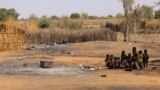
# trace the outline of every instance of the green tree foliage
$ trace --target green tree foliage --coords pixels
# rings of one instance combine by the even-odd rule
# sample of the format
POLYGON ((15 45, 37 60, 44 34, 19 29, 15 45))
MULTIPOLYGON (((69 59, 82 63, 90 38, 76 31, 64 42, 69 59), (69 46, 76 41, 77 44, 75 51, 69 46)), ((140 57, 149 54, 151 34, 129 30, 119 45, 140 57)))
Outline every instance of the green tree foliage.
POLYGON ((70 17, 70 18, 75 19, 81 18, 79 17, 81 16, 77 13, 72 13, 70 17))
POLYGON ((89 19, 98 19, 98 16, 88 16, 89 19))
POLYGON ((160 9, 156 11, 155 14, 155 19, 160 19, 160 9))
POLYGON ((0 8, 0 21, 4 21, 8 19, 10 17, 16 19, 18 19, 19 14, 17 13, 15 9, 11 8, 13 9, 10 9, 0 8))
POLYGON ((140 18, 147 19, 152 19, 154 15, 153 14, 153 8, 149 6, 145 5, 142 6, 138 8, 140 12, 139 11, 140 17, 140 18))
POLYGON ((49 19, 45 18, 41 18, 41 20, 39 22, 39 27, 43 29, 45 28, 49 28, 49 27, 51 23, 49 19))
POLYGON ((59 19, 59 17, 54 15, 49 18, 53 19, 59 19))

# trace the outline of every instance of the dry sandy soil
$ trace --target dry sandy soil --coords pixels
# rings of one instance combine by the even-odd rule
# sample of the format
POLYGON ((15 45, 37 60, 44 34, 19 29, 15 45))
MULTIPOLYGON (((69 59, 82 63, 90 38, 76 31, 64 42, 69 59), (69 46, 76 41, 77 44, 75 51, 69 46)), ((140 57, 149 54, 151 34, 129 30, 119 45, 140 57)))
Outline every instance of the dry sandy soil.
MULTIPOLYGON (((89 72, 84 74, 74 75, 66 75, 68 76, 60 75, 35 75, 13 74, 0 74, 0 90, 160 90, 160 71, 152 71, 150 67, 148 67, 148 68, 141 71, 126 72, 123 70, 107 70, 109 69, 94 71, 96 72, 89 72), (107 77, 101 77, 101 75, 107 75, 107 77)), ((53 53, 36 51, 36 50, 32 51, 10 52, 0 53, 0 63, 5 61, 16 60, 21 60, 25 59, 28 60, 49 59, 55 61, 53 62, 57 62, 68 65, 75 65, 84 64, 96 67, 104 67, 104 57, 106 53, 111 53, 115 55, 120 55, 121 50, 125 50, 130 53, 131 48, 135 45, 138 49, 142 49, 147 48, 149 51, 150 55, 152 59, 159 58, 160 47, 159 44, 154 44, 132 43, 132 44, 120 42, 85 42, 87 43, 83 43, 71 44, 66 50, 65 48, 66 53, 68 51, 74 53, 69 55, 64 53, 58 54, 53 53)))

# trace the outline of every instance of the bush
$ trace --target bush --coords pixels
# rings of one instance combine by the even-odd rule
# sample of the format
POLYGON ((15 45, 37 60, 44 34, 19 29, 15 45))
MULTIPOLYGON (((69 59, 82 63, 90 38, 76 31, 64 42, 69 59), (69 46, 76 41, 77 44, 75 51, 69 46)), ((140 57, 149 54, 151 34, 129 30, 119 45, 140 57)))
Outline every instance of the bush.
POLYGON ((38 20, 39 18, 34 14, 32 14, 29 16, 29 20, 38 20))
POLYGON ((82 19, 87 19, 88 18, 88 14, 86 13, 82 13, 81 16, 82 19))
POLYGON ((72 13, 74 14, 71 14, 70 18, 75 19, 81 18, 79 17, 81 16, 77 13, 72 13))
POLYGON ((54 19, 59 19, 59 17, 57 16, 52 16, 49 18, 54 19))
POLYGON ((113 16, 112 15, 108 15, 108 18, 113 18, 113 16))
POLYGON ((43 29, 45 28, 49 28, 49 27, 51 23, 49 19, 44 18, 42 19, 41 19, 39 23, 39 27, 43 29))
POLYGON ((156 11, 155 14, 155 19, 160 19, 160 9, 156 11))
POLYGON ((98 19, 98 16, 88 16, 89 19, 98 19))
POLYGON ((118 13, 116 16, 116 18, 123 18, 125 16, 121 13, 118 13))
POLYGON ((138 15, 139 13, 140 18, 147 19, 152 19, 153 17, 153 11, 152 7, 145 5, 141 6, 143 7, 138 8, 139 12, 138 15))

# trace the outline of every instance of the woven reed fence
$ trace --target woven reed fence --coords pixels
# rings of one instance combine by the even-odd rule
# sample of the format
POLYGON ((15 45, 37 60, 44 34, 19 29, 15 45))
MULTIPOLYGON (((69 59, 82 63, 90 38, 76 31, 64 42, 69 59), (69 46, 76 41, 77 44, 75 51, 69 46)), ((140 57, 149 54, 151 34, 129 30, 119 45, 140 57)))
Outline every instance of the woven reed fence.
POLYGON ((24 31, 22 29, 18 28, 18 26, 16 22, 12 20, 11 20, 4 22, 0 22, 0 52, 9 51, 16 51, 23 50, 24 44, 24 31))

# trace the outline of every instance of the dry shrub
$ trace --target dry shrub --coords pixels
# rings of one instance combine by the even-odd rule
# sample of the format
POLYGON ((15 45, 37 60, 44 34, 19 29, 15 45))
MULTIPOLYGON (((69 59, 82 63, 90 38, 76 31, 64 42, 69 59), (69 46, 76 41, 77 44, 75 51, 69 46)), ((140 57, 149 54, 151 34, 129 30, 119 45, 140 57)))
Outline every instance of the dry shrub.
POLYGON ((108 19, 102 26, 102 27, 107 28, 111 30, 116 32, 120 32, 124 31, 124 20, 122 19, 108 19))
POLYGON ((120 24, 125 20, 123 19, 117 19, 111 18, 113 19, 96 19, 92 20, 90 19, 86 19, 83 21, 83 25, 101 25, 107 22, 109 22, 113 24, 120 24))
MULTIPOLYGON (((138 28, 137 33, 145 33, 149 34, 154 33, 160 33, 160 20, 156 19, 145 20, 141 19, 138 23, 137 28, 138 28)), ((124 25, 124 19, 107 19, 105 23, 104 22, 103 27, 107 28, 113 31, 120 32, 124 31, 124 27, 125 23, 124 25)))
POLYGON ((31 20, 23 21, 19 21, 19 26, 20 24, 21 28, 25 29, 26 32, 35 32, 39 31, 39 26, 38 28, 39 24, 39 21, 34 19, 29 19, 31 20))
POLYGON ((46 31, 41 31, 30 34, 30 36, 26 37, 27 41, 27 43, 34 43, 41 44, 54 43, 59 41, 66 40, 70 42, 71 43, 79 42, 94 41, 99 40, 114 41, 116 40, 116 34, 114 32, 107 30, 44 30, 46 31))
POLYGON ((81 28, 82 26, 85 27, 92 27, 93 25, 93 28, 98 27, 106 23, 107 22, 114 24, 121 25, 119 24, 123 23, 124 19, 75 19, 61 18, 63 19, 54 20, 53 23, 54 28, 55 27, 62 28, 77 29, 81 28))
POLYGON ((56 28, 63 28, 74 29, 78 29, 82 27, 83 21, 80 19, 75 19, 77 20, 73 19, 63 18, 59 20, 54 20, 53 22, 53 26, 56 28))
POLYGON ((139 33, 142 34, 140 33, 149 34, 153 34, 160 33, 160 20, 156 19, 152 19, 148 20, 140 20, 139 25, 139 30, 136 32, 139 33))
POLYGON ((114 18, 116 19, 112 18, 114 19, 107 19, 106 22, 109 22, 113 24, 120 25, 123 23, 124 23, 124 19, 118 19, 114 18))
POLYGON ((146 23, 145 28, 155 30, 159 30, 160 28, 160 20, 152 19, 154 20, 147 20, 146 23))

